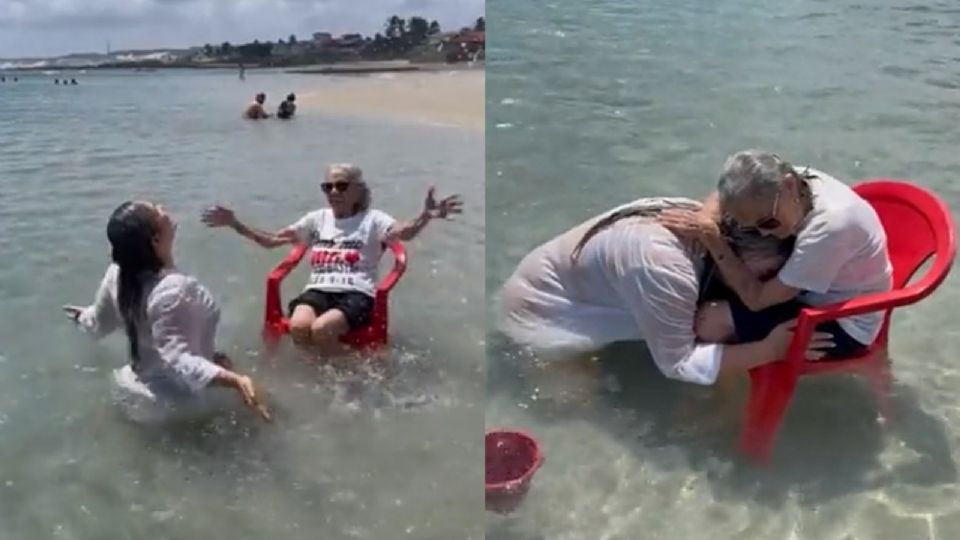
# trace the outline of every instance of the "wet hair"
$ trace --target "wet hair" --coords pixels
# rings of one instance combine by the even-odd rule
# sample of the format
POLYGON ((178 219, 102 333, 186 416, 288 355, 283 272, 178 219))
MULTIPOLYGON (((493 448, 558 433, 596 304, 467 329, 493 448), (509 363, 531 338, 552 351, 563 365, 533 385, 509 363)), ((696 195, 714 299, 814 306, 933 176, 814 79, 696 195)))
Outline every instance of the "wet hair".
POLYGON ((164 265, 156 251, 154 241, 159 233, 154 210, 149 206, 140 202, 127 201, 120 205, 112 214, 107 225, 107 235, 112 247, 112 260, 119 267, 117 299, 129 344, 131 358, 135 363, 139 360, 137 331, 135 323, 145 317, 145 309, 143 305, 145 282, 158 274, 164 265))
POLYGON ((588 241, 599 233, 621 220, 636 217, 655 217, 664 210, 671 209, 681 209, 700 210, 700 204, 692 201, 676 201, 664 200, 661 205, 651 206, 647 204, 623 208, 613 212, 600 219, 586 231, 574 248, 571 254, 571 258, 574 262, 579 259, 580 254, 588 241))
POLYGON ((287 100, 292 102, 295 101, 296 98, 294 93, 290 93, 286 98, 287 100))
MULTIPOLYGON (((741 227, 731 220, 725 218, 720 226, 723 235, 738 256, 765 257, 778 257, 785 262, 793 248, 794 238, 781 240, 771 236, 766 236, 755 230, 741 227)), ((576 262, 587 242, 603 230, 624 219, 638 217, 652 218, 669 209, 685 209, 697 211, 701 208, 701 204, 693 201, 673 200, 664 200, 655 205, 644 204, 625 208, 612 212, 598 221, 586 231, 575 247, 570 258, 576 262)))
POLYGON ((266 97, 265 93, 261 92, 256 94, 255 99, 257 101, 265 100, 267 98, 266 97))
POLYGON ((803 181, 814 176, 807 169, 799 173, 790 163, 773 153, 750 149, 735 153, 727 159, 717 185, 717 190, 721 208, 733 202, 745 201, 749 202, 771 200, 779 192, 784 178, 791 176, 803 181))
POLYGON ((326 175, 341 174, 349 181, 355 183, 361 191, 360 198, 353 209, 354 215, 369 209, 372 202, 372 194, 370 189, 363 177, 362 169, 354 164, 348 163, 336 163, 328 166, 326 175))

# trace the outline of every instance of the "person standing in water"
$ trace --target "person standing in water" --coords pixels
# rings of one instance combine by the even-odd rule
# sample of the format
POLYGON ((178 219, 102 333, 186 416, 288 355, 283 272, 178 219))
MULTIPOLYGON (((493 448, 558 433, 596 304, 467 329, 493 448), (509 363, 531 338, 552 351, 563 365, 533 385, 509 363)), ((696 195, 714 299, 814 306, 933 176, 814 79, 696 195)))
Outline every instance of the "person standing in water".
POLYGON ((108 267, 92 304, 86 307, 67 305, 63 310, 79 327, 98 340, 122 327, 128 338, 130 363, 113 373, 113 382, 131 418, 138 421, 168 420, 172 415, 205 413, 219 405, 215 388, 233 389, 244 403, 266 419, 271 417, 260 401, 251 378, 233 371, 231 359, 215 350, 215 337, 219 316, 219 309, 211 293, 194 278, 178 271, 173 262, 173 247, 176 225, 162 207, 148 202, 124 202, 112 213, 107 226, 107 235, 112 248, 112 263, 108 267))

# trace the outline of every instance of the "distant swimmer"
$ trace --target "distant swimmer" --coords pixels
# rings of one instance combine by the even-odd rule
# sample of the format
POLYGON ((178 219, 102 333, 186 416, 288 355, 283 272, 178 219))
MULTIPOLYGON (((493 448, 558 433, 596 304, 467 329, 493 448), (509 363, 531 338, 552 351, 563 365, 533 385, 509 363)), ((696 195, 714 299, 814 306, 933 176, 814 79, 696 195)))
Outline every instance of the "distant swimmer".
POLYGON ((55 79, 54 82, 55 84, 59 85, 59 79, 55 79))
POLYGON ((245 68, 243 64, 241 64, 243 63, 239 64, 239 79, 241 80, 245 80, 245 68))
POLYGON ((271 116, 267 113, 266 113, 263 107, 266 97, 265 93, 260 93, 256 94, 255 101, 248 106, 245 112, 245 117, 248 119, 265 119, 271 116))
POLYGON ((294 116, 296 109, 295 98, 296 100, 295 94, 290 93, 283 102, 282 101, 278 108, 277 117, 281 119, 290 119, 294 116))
POLYGON ((77 79, 71 79, 71 80, 70 84, 72 85, 76 85, 78 84, 76 80, 77 79))

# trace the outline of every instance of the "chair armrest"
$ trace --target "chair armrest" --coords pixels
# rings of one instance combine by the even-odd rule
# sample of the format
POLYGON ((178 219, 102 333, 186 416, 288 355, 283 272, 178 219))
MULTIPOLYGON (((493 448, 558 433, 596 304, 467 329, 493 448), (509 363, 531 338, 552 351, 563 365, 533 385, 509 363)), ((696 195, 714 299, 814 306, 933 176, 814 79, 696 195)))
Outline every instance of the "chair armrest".
POLYGON ((813 306, 802 309, 798 318, 793 338, 789 347, 786 358, 792 364, 798 365, 803 362, 805 355, 805 350, 815 329, 819 324, 843 318, 874 312, 887 310, 917 302, 932 292, 932 288, 928 288, 921 282, 902 289, 864 295, 844 301, 820 306, 813 306))
POLYGON ((873 312, 890 309, 913 303, 919 300, 924 296, 914 287, 908 287, 903 289, 878 293, 874 293, 861 296, 844 301, 826 305, 806 307, 801 311, 800 318, 810 319, 814 324, 818 324, 842 318, 873 312))
POLYGON ((276 320, 283 317, 283 311, 280 293, 280 285, 283 279, 289 275, 300 262, 310 247, 305 244, 299 244, 292 249, 284 260, 283 260, 268 274, 266 288, 266 293, 265 316, 267 321, 276 320))
POLYGON ((404 246, 400 241, 390 245, 389 248, 393 254, 394 258, 394 265, 390 272, 384 277, 378 286, 378 290, 382 292, 389 292, 397 283, 406 271, 407 261, 406 251, 404 246))

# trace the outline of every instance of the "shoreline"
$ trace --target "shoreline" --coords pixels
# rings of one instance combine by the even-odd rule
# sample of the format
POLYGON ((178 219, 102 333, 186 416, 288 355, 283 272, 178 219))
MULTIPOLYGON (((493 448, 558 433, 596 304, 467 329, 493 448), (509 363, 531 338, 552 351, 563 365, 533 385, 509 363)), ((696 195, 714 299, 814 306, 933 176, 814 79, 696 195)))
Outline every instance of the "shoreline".
MULTIPOLYGON (((379 60, 356 61, 310 64, 291 66, 248 65, 243 66, 246 71, 272 70, 281 70, 286 73, 301 74, 363 74, 367 73, 447 71, 484 69, 485 62, 481 61, 474 64, 466 62, 449 63, 443 62, 419 62, 404 60, 383 61, 379 60)), ((28 72, 96 70, 150 71, 179 69, 192 70, 237 70, 240 64, 214 63, 197 63, 163 64, 130 63, 130 64, 111 64, 80 66, 37 66, 1 68, 2 72, 28 72)))
POLYGON ((395 72, 382 72, 354 77, 332 77, 325 84, 299 91, 297 102, 300 110, 361 117, 386 117, 423 124, 440 125, 481 132, 485 132, 485 70, 476 67, 471 69, 442 69, 395 72))

